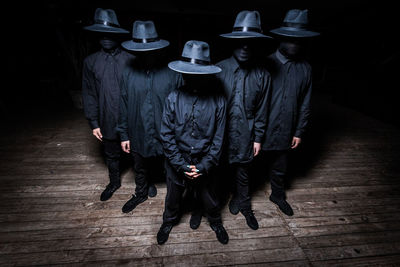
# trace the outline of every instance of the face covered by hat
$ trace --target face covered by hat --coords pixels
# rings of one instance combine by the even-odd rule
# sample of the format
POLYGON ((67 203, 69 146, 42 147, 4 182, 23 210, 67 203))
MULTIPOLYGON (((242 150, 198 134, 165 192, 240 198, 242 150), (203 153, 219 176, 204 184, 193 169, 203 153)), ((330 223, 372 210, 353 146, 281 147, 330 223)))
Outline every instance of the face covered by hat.
POLYGON ((208 43, 201 41, 191 40, 185 43, 182 53, 181 60, 173 61, 168 64, 169 68, 175 71, 186 74, 215 74, 221 72, 221 68, 211 64, 210 55, 210 49, 208 43))
POLYGON ((133 22, 132 40, 126 41, 121 44, 126 49, 132 51, 150 51, 160 49, 168 46, 169 42, 166 40, 160 39, 158 35, 153 21, 138 21, 133 22))
POLYGON ((307 29, 308 25, 308 10, 293 9, 288 11, 284 19, 282 26, 276 29, 271 30, 271 32, 277 35, 287 37, 292 37, 296 38, 303 37, 312 37, 320 35, 319 33, 307 29))
POLYGON ((85 30, 102 33, 106 33, 111 34, 109 33, 125 34, 130 32, 126 30, 121 28, 116 15, 115 11, 111 9, 107 9, 97 8, 95 12, 94 19, 94 24, 89 26, 84 27, 85 30))

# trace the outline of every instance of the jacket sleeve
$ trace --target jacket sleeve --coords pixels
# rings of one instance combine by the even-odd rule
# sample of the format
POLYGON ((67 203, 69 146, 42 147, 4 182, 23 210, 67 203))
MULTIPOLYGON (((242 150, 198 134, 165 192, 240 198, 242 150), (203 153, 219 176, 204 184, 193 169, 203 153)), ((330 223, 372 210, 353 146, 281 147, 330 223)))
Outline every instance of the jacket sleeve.
POLYGON ((218 100, 218 105, 219 109, 216 115, 216 130, 212 141, 211 146, 206 156, 202 158, 201 162, 198 164, 196 166, 200 173, 208 173, 211 168, 217 166, 219 161, 222 149, 223 144, 225 127, 226 123, 226 103, 225 98, 221 96, 218 100))
POLYGON ((162 117, 160 135, 161 133, 161 138, 164 150, 164 154, 171 164, 178 172, 183 168, 181 167, 187 165, 181 154, 179 149, 176 143, 175 134, 175 112, 174 103, 175 105, 177 95, 176 92, 172 92, 167 98, 165 104, 162 117))
POLYGON ((94 76, 90 68, 87 60, 85 60, 83 65, 82 82, 82 98, 84 109, 85 116, 88 120, 89 124, 92 129, 99 128, 98 116, 99 112, 98 94, 96 89, 94 76))
POLYGON ((295 133, 295 135, 293 136, 301 138, 305 132, 307 127, 309 123, 311 111, 310 108, 310 104, 312 89, 312 78, 311 69, 308 76, 308 78, 307 85, 304 91, 300 100, 298 114, 298 118, 295 133))
POLYGON ((120 84, 120 97, 119 110, 119 114, 117 130, 119 133, 121 142, 122 141, 127 141, 129 140, 128 127, 128 94, 127 85, 128 73, 124 72, 121 79, 120 84))
POLYGON ((267 115, 268 97, 270 93, 271 83, 271 79, 270 74, 266 71, 262 73, 261 84, 261 88, 256 108, 255 116, 254 131, 255 137, 254 142, 261 143, 263 140, 265 132, 267 121, 267 115))

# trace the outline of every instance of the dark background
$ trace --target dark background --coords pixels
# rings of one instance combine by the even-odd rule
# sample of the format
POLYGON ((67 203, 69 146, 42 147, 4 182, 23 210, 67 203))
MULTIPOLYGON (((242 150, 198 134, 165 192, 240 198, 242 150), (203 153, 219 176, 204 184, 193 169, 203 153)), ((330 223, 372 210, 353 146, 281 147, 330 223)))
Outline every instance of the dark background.
MULTIPOLYGON (((314 71, 314 92, 328 95, 335 103, 355 109, 384 121, 399 126, 400 122, 396 95, 399 88, 398 82, 399 46, 398 36, 400 31, 397 10, 383 1, 321 1, 315 2, 307 1, 249 0, 239 3, 228 1, 148 1, 43 1, 34 6, 15 2, 3 10, 7 18, 3 22, 3 51, 5 68, 0 105, 2 122, 13 121, 35 115, 43 115, 76 109, 79 102, 82 62, 85 57, 99 48, 97 43, 81 28, 92 23, 94 12, 97 7, 114 9, 123 28, 131 30, 133 22, 138 19, 147 20, 154 20, 160 37, 169 40, 171 44, 167 51, 170 60, 178 57, 185 42, 192 39, 207 41, 211 45, 212 60, 215 62, 231 55, 225 41, 217 35, 231 31, 237 13, 242 10, 258 10, 261 14, 263 32, 279 27, 287 11, 296 8, 309 10, 310 27, 321 33, 320 37, 314 39, 307 55, 314 71)), ((272 41, 265 43, 265 54, 271 53, 276 44, 272 41)))

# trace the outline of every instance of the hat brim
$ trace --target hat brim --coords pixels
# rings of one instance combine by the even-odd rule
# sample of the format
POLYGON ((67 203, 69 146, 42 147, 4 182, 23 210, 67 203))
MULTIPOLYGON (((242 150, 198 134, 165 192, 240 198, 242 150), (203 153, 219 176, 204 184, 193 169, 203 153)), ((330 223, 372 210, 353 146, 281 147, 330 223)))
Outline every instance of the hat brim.
POLYGON ((125 34, 130 32, 124 29, 110 26, 109 26, 97 24, 95 24, 88 26, 84 27, 85 30, 97 32, 115 33, 118 33, 125 34))
POLYGON ((261 33, 255 32, 246 32, 238 31, 236 32, 234 31, 230 33, 220 34, 221 37, 228 38, 236 38, 234 39, 243 38, 271 38, 272 40, 272 37, 261 33))
POLYGON ((271 32, 278 35, 289 37, 312 37, 319 36, 320 34, 320 33, 307 30, 297 29, 295 30, 291 28, 283 27, 279 27, 281 28, 274 29, 269 32, 271 32))
POLYGON ((125 49, 132 51, 149 51, 154 50, 161 49, 168 46, 169 45, 169 41, 161 39, 160 40, 153 42, 143 43, 135 42, 132 40, 126 41, 121 44, 125 49))
POLYGON ((223 70, 219 67, 214 65, 200 65, 178 60, 179 61, 173 61, 168 64, 168 67, 173 70, 180 73, 189 74, 216 74, 222 71, 223 70))

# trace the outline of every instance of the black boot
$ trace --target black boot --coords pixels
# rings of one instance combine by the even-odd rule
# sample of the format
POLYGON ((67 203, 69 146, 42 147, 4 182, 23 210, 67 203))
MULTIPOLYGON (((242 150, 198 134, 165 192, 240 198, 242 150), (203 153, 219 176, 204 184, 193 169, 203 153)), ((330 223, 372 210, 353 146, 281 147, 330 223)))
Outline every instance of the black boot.
POLYGON ((199 211, 194 211, 191 216, 190 221, 190 228, 195 230, 196 229, 200 226, 202 217, 202 213, 199 211))
POLYGON ((219 242, 223 244, 227 244, 229 240, 229 237, 226 231, 221 222, 216 222, 218 223, 210 223, 210 226, 212 229, 216 234, 216 236, 219 242))
POLYGON ((283 213, 289 216, 292 216, 294 213, 291 207, 287 201, 283 198, 279 198, 275 197, 272 195, 269 196, 270 201, 276 204, 283 213))
POLYGON ((131 211, 136 208, 136 206, 143 202, 148 198, 147 196, 133 195, 132 194, 132 198, 128 201, 126 202, 122 208, 122 211, 125 213, 127 213, 131 211))
POLYGON ((155 197, 157 194, 157 189, 154 184, 150 184, 148 188, 148 196, 151 197, 155 197))
POLYGON ((173 226, 171 223, 163 223, 160 228, 157 234, 157 240, 158 244, 162 245, 163 244, 168 240, 170 231, 172 230, 173 226))
POLYGON ((230 210, 231 214, 236 215, 238 214, 240 209, 239 210, 239 205, 237 201, 236 201, 234 197, 232 197, 229 203, 229 212, 230 210))
POLYGON ((246 220, 247 224, 251 229, 256 230, 259 228, 258 222, 254 215, 253 211, 250 209, 246 209, 241 211, 244 216, 246 220))
POLYGON ((116 184, 113 184, 109 183, 106 187, 104 191, 102 193, 100 197, 101 202, 102 201, 105 201, 111 198, 113 194, 116 190, 120 188, 121 184, 120 183, 116 184))

